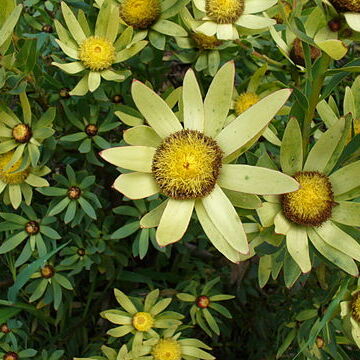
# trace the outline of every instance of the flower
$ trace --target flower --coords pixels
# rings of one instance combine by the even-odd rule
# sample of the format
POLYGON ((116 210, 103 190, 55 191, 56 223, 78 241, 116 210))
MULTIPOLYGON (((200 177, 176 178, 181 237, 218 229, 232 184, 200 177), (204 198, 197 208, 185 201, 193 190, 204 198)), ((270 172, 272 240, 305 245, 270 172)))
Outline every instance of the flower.
POLYGON ((350 294, 345 301, 340 302, 341 314, 340 314, 343 321, 343 328, 346 335, 355 342, 360 349, 360 287, 350 294))
POLYGON ((287 89, 278 91, 265 98, 224 127, 230 106, 234 79, 234 64, 230 62, 222 67, 216 75, 203 102, 198 83, 192 70, 186 73, 183 90, 184 127, 165 102, 149 88, 138 81, 133 82, 132 93, 135 103, 148 122, 147 135, 141 144, 140 135, 144 130, 144 126, 135 128, 138 135, 134 146, 117 147, 105 150, 100 153, 103 158, 113 164, 132 171, 117 178, 113 187, 131 199, 138 199, 161 193, 169 197, 166 201, 143 217, 140 223, 145 228, 158 226, 156 237, 159 246, 165 246, 180 240, 188 227, 194 208, 202 226, 213 245, 232 261, 237 262, 241 253, 247 254, 249 250, 246 235, 239 217, 229 199, 221 188, 253 194, 278 194, 295 190, 299 187, 295 180, 278 172, 260 167, 228 163, 242 153, 257 140, 263 130, 286 101, 292 91, 287 89))
POLYGON ((253 14, 261 12, 268 9, 278 2, 274 0, 265 2, 260 0, 193 0, 193 3, 196 8, 203 13, 203 17, 201 19, 204 23, 198 27, 197 30, 205 35, 212 36, 216 34, 217 38, 221 40, 231 40, 238 39, 239 37, 237 26, 249 29, 254 29, 256 30, 263 29, 276 24, 275 20, 253 14))
POLYGON ((298 123, 294 118, 290 120, 285 131, 281 146, 280 161, 283 172, 289 174, 300 182, 300 190, 279 196, 264 197, 267 202, 257 211, 263 226, 268 227, 274 224, 276 233, 286 235, 286 245, 289 253, 303 272, 309 272, 312 266, 309 251, 309 240, 320 254, 349 274, 358 276, 358 269, 353 259, 360 261, 360 246, 356 240, 341 228, 338 224, 350 226, 360 226, 360 219, 358 215, 360 211, 360 204, 349 201, 358 196, 360 192, 356 191, 360 184, 360 180, 357 174, 360 168, 360 160, 334 170, 334 167, 345 144, 347 134, 351 123, 342 118, 321 135, 303 163, 301 132, 298 123))
POLYGON ((105 318, 111 322, 120 326, 109 330, 107 334, 114 337, 122 337, 130 333, 134 334, 134 338, 132 348, 135 352, 139 351, 144 338, 160 338, 155 329, 163 329, 176 327, 181 324, 182 315, 178 313, 170 311, 164 311, 169 305, 172 299, 168 298, 157 301, 160 293, 158 289, 151 291, 146 297, 144 303, 140 309, 124 293, 117 289, 114 289, 116 299, 124 310, 107 310, 102 312, 101 316, 105 318))
POLYGON ((27 205, 30 205, 32 198, 32 187, 46 187, 50 185, 46 180, 41 177, 49 173, 50 169, 45 166, 32 168, 28 165, 24 164, 24 160, 21 156, 18 160, 15 157, 16 163, 13 162, 14 156, 14 151, 10 151, 4 154, 0 154, 0 194, 3 194, 3 200, 6 205, 11 204, 16 210, 20 205, 23 197, 27 205))
POLYGON ((120 82, 124 81, 131 73, 127 70, 117 70, 113 69, 113 65, 127 60, 142 50, 146 45, 148 41, 140 40, 134 40, 132 34, 126 37, 122 37, 122 42, 118 38, 122 36, 122 31, 119 32, 119 27, 118 6, 110 0, 105 0, 102 5, 98 15, 95 28, 94 33, 90 33, 89 26, 85 17, 83 17, 83 21, 79 22, 72 11, 64 1, 61 2, 62 13, 68 30, 63 27, 59 21, 55 20, 55 26, 59 37, 56 41, 64 53, 73 59, 78 60, 70 63, 62 63, 54 62, 51 64, 70 74, 85 72, 77 86, 68 94, 81 96, 86 94, 89 90, 93 93, 99 86, 102 78, 106 80, 120 82))
POLYGON ((23 120, 21 121, 12 110, 4 106, 0 106, 0 118, 1 122, 0 127, 0 154, 10 153, 14 154, 16 150, 16 155, 11 158, 7 165, 6 170, 8 169, 16 163, 20 157, 28 158, 27 165, 37 166, 40 155, 39 147, 40 147, 43 141, 53 135, 55 131, 52 127, 56 112, 56 108, 50 108, 41 116, 39 120, 34 119, 26 93, 24 92, 19 95, 23 114, 23 120))
POLYGON ((236 114, 239 115, 248 109, 255 104, 260 100, 259 96, 256 93, 252 92, 246 92, 242 93, 236 98, 234 106, 236 114))

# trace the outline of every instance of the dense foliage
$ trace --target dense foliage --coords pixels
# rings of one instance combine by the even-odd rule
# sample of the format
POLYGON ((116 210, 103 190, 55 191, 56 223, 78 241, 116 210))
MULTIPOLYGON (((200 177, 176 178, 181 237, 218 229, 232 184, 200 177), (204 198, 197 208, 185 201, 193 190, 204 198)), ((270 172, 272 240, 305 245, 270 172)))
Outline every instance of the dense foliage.
POLYGON ((55 360, 75 358, 110 360, 284 359, 339 360, 360 360, 360 286, 358 265, 360 255, 360 75, 359 45, 360 5, 356 0, 0 0, 0 357, 4 360, 34 359, 55 360))

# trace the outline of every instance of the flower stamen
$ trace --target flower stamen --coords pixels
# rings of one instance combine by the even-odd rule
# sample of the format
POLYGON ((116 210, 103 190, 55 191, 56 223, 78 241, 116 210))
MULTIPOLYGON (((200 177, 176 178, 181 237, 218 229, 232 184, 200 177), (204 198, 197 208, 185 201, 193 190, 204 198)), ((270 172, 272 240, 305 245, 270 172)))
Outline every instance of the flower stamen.
POLYGON ((244 0, 206 0, 206 14, 216 22, 220 24, 232 24, 243 14, 244 8, 244 0))

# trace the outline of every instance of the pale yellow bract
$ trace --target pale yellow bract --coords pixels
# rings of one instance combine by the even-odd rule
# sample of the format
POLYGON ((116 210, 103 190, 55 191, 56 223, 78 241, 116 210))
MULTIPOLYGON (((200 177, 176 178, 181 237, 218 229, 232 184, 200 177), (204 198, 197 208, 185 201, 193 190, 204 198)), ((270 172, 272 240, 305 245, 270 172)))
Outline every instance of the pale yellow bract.
POLYGON ((225 125, 231 104, 235 69, 232 61, 222 67, 215 76, 204 100, 193 71, 189 70, 185 75, 183 89, 183 116, 181 123, 164 100, 145 85, 137 81, 133 82, 132 95, 135 103, 149 125, 132 128, 136 146, 124 146, 105 150, 100 154, 104 159, 117 166, 134 171, 118 176, 113 187, 131 199, 139 199, 161 193, 169 198, 159 206, 144 216, 141 221, 141 227, 157 227, 156 238, 160 246, 166 246, 181 239, 187 229, 194 209, 206 234, 215 247, 234 263, 240 261, 241 255, 249 252, 247 237, 241 221, 229 198, 222 189, 245 193, 256 198, 256 194, 280 194, 297 190, 299 185, 293 178, 272 170, 253 166, 227 163, 252 145, 286 101, 292 92, 288 89, 280 90, 266 97, 250 108, 229 124, 225 125), (142 135, 144 130, 148 131, 146 137, 142 135))

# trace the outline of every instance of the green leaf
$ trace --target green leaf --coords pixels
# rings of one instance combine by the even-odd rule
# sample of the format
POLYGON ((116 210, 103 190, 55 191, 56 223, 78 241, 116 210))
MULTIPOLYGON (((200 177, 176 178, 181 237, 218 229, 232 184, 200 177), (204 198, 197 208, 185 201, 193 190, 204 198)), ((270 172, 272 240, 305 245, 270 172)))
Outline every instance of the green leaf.
POLYGON ((111 239, 121 239, 125 238, 129 236, 138 230, 141 227, 139 226, 140 222, 139 221, 135 221, 127 224, 123 226, 117 230, 111 235, 111 239))
POLYGON ((8 252, 14 249, 15 248, 29 236, 27 232, 23 231, 22 231, 15 235, 14 235, 6 240, 0 247, 0 254, 3 254, 8 252))
MULTIPOLYGON (((2 46, 9 37, 11 34, 19 18, 23 7, 22 5, 18 5, 11 13, 6 19, 5 23, 1 26, 0 31, 0 46, 2 46)), ((2 6, 2 11, 6 10, 2 6)), ((0 5, 3 6, 3 5, 4 4, 0 5)))

